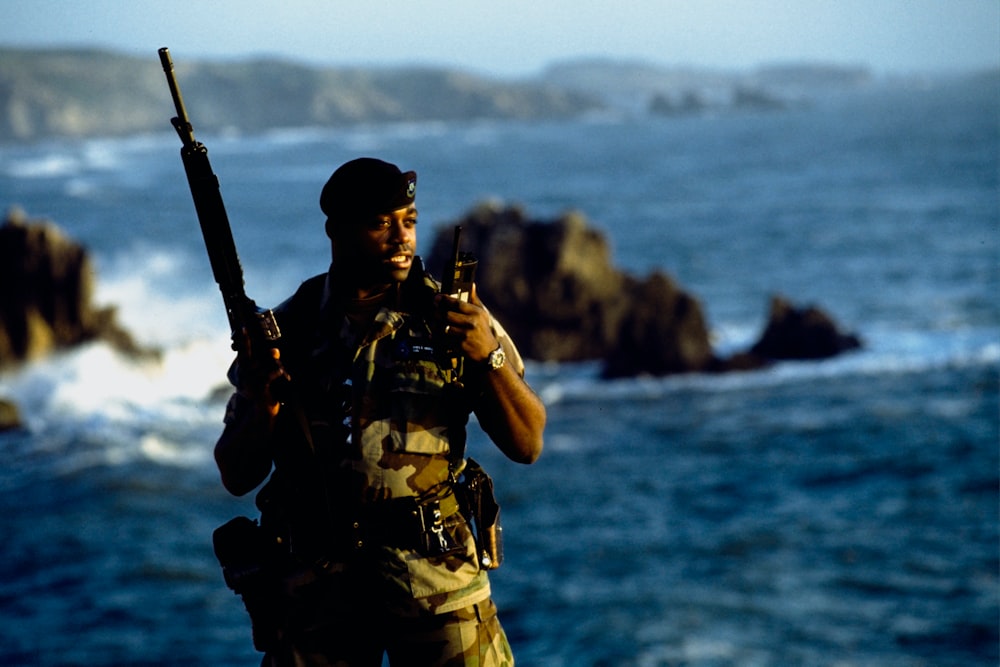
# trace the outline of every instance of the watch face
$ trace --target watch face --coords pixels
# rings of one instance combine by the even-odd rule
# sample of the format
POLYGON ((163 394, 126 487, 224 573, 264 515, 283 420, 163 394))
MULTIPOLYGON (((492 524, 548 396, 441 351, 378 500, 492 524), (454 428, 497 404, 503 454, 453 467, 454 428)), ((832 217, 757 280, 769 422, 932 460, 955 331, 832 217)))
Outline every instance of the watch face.
POLYGON ((493 370, 499 369, 505 363, 505 354, 501 346, 499 347, 491 353, 488 358, 488 365, 493 370))

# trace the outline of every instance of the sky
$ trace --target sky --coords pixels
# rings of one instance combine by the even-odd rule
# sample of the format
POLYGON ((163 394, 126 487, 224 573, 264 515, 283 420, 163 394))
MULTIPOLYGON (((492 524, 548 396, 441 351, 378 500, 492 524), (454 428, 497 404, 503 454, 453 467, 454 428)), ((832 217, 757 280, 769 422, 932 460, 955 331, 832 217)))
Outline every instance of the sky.
POLYGON ((801 61, 870 66, 876 73, 904 73, 966 70, 1000 66, 1000 0, 429 0, 187 0, 16 0, 5 4, 0 30, 0 46, 99 46, 156 60, 156 49, 168 45, 175 60, 200 58, 231 59, 265 54, 322 65, 441 65, 504 77, 531 76, 550 63, 578 58, 607 57, 671 66, 748 69, 761 65, 801 61))

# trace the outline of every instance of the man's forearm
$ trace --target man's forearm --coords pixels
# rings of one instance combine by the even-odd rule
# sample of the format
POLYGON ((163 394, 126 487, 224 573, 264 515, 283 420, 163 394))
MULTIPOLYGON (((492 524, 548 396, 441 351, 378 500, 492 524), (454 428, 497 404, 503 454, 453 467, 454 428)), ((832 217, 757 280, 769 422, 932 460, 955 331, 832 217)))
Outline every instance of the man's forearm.
POLYGON ((531 464, 540 456, 543 446, 543 434, 546 421, 545 406, 512 365, 506 364, 498 369, 486 372, 484 383, 484 394, 476 411, 483 428, 506 456, 517 462, 531 464))
POLYGON ((224 487, 234 495, 241 496, 256 488, 267 476, 271 469, 270 439, 278 407, 252 401, 235 393, 227 413, 226 426, 215 447, 214 454, 224 487))

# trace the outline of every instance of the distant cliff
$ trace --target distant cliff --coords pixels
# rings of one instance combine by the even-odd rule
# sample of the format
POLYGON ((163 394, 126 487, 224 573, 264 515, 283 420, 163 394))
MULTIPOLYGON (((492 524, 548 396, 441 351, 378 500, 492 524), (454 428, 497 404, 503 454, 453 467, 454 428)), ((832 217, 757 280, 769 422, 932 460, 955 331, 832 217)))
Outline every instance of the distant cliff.
MULTIPOLYGON (((248 133, 276 127, 333 126, 364 122, 447 120, 487 118, 521 119, 564 118, 602 107, 596 96, 537 83, 498 81, 459 71, 421 67, 371 68, 321 68, 272 59, 223 63, 190 60, 174 52, 175 67, 188 110, 198 130, 234 129, 248 133)), ((0 142, 31 141, 46 137, 110 136, 169 130, 173 107, 155 48, 146 59, 97 50, 43 50, 0 48, 0 142)))

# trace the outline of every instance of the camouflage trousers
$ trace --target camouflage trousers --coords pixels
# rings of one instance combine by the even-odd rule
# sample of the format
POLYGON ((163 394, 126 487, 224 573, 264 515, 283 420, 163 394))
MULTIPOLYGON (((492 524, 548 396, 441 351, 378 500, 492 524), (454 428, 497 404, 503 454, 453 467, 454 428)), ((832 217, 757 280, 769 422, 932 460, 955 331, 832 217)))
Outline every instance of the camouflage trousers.
POLYGON ((480 603, 444 614, 374 620, 362 614, 325 622, 297 633, 294 639, 287 639, 280 648, 267 654, 262 662, 262 667, 381 667, 383 655, 387 653, 391 667, 513 667, 514 660, 505 634, 499 622, 495 605, 490 598, 480 603))

